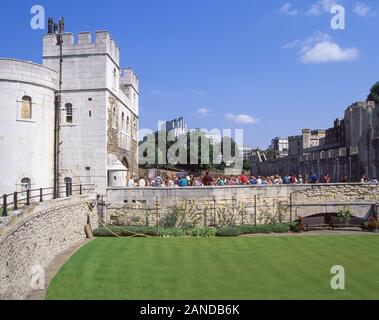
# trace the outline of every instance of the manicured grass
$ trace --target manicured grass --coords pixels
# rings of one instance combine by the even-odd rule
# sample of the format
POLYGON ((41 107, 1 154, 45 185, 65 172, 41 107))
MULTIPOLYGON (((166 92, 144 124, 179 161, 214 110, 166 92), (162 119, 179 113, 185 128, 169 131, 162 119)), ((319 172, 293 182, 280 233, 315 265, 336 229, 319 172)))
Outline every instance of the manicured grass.
POLYGON ((351 236, 304 236, 233 238, 184 238, 179 239, 145 238, 101 238, 89 243, 74 255, 53 280, 47 292, 47 299, 187 299, 240 299, 244 300, 257 299, 379 299, 379 237, 375 235, 353 235, 351 236), (334 265, 343 265, 346 272, 346 290, 336 291, 331 289, 330 282, 333 275, 329 272, 334 265))

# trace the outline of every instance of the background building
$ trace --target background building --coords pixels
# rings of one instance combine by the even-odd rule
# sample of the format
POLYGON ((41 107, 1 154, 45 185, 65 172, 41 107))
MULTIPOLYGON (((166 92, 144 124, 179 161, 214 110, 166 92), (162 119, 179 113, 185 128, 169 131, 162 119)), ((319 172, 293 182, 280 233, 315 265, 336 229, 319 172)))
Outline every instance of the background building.
POLYGON ((239 150, 242 154, 243 156, 243 160, 246 161, 251 161, 253 158, 253 148, 246 146, 238 146, 239 150))
POLYGON ((272 139, 271 144, 269 148, 269 150, 271 150, 273 154, 271 155, 275 158, 280 158, 286 156, 288 156, 288 152, 289 146, 288 138, 274 137, 276 138, 272 139))
POLYGON ((165 121, 162 125, 161 130, 164 130, 168 132, 173 132, 174 137, 177 138, 184 134, 186 134, 188 131, 187 123, 185 122, 183 117, 179 117, 179 118, 167 121, 165 121))
POLYGON ((317 174, 319 178, 328 173, 334 182, 338 182, 346 180, 353 181, 360 181, 361 176, 366 176, 370 178, 377 178, 379 173, 379 106, 372 102, 357 102, 347 108, 343 119, 334 121, 333 127, 326 130, 315 130, 303 129, 302 135, 289 137, 289 155, 283 158, 273 159, 266 156, 267 152, 259 151, 254 151, 253 168, 253 173, 263 175, 279 174, 284 175, 293 173, 305 175, 317 174))

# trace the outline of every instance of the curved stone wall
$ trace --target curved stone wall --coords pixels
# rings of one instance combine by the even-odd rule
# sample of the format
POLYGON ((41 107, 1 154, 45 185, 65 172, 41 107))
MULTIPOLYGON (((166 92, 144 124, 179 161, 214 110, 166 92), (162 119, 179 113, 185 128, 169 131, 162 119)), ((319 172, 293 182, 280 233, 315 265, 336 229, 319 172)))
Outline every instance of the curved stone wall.
POLYGON ((53 177, 54 131, 54 93, 58 85, 58 77, 56 72, 43 66, 29 62, 0 58, 0 108, 1 112, 0 121, 0 177, 7 177, 0 180, 0 195, 16 191, 20 191, 22 178, 30 178, 32 187, 48 187, 52 185, 53 177), (25 119, 21 113, 23 96, 31 97, 31 119, 25 119))
POLYGON ((86 237, 84 229, 89 215, 92 228, 98 228, 97 221, 96 209, 91 206, 96 204, 96 195, 86 195, 84 196, 54 200, 12 213, 8 218, 0 218, 0 299, 23 299, 33 290, 33 272, 46 268, 57 255, 63 252, 86 237))

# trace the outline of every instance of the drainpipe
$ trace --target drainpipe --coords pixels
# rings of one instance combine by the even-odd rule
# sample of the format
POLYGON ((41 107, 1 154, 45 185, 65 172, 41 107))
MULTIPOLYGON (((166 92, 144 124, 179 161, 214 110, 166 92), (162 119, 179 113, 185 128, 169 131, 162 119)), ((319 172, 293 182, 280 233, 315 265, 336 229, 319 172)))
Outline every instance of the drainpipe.
POLYGON ((55 97, 55 110, 54 143, 54 200, 60 197, 59 177, 60 165, 60 117, 61 103, 62 81, 63 57, 63 40, 61 34, 57 32, 57 43, 60 47, 59 76, 59 88, 57 92, 56 90, 55 97))

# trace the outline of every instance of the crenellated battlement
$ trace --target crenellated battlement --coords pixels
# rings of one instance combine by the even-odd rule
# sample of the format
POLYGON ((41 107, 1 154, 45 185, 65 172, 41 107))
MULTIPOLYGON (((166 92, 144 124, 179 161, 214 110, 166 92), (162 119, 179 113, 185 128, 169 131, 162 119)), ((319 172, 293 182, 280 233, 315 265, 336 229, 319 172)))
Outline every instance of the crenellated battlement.
POLYGON ((354 103, 345 110, 351 112, 355 109, 370 109, 375 108, 375 102, 373 101, 359 101, 354 103))
POLYGON ((130 85, 135 89, 138 94, 139 90, 139 79, 131 68, 127 68, 123 69, 121 74, 120 77, 120 84, 129 85, 130 85))
MULTIPOLYGON (((120 54, 118 46, 111 37, 108 31, 97 31, 95 37, 94 41, 92 41, 92 34, 89 32, 81 32, 77 34, 77 42, 73 33, 65 33, 61 35, 63 44, 63 56, 87 55, 108 54, 115 63, 119 66, 120 54)), ((55 57, 59 56, 60 50, 58 43, 58 37, 55 33, 43 35, 43 58, 55 57)))

